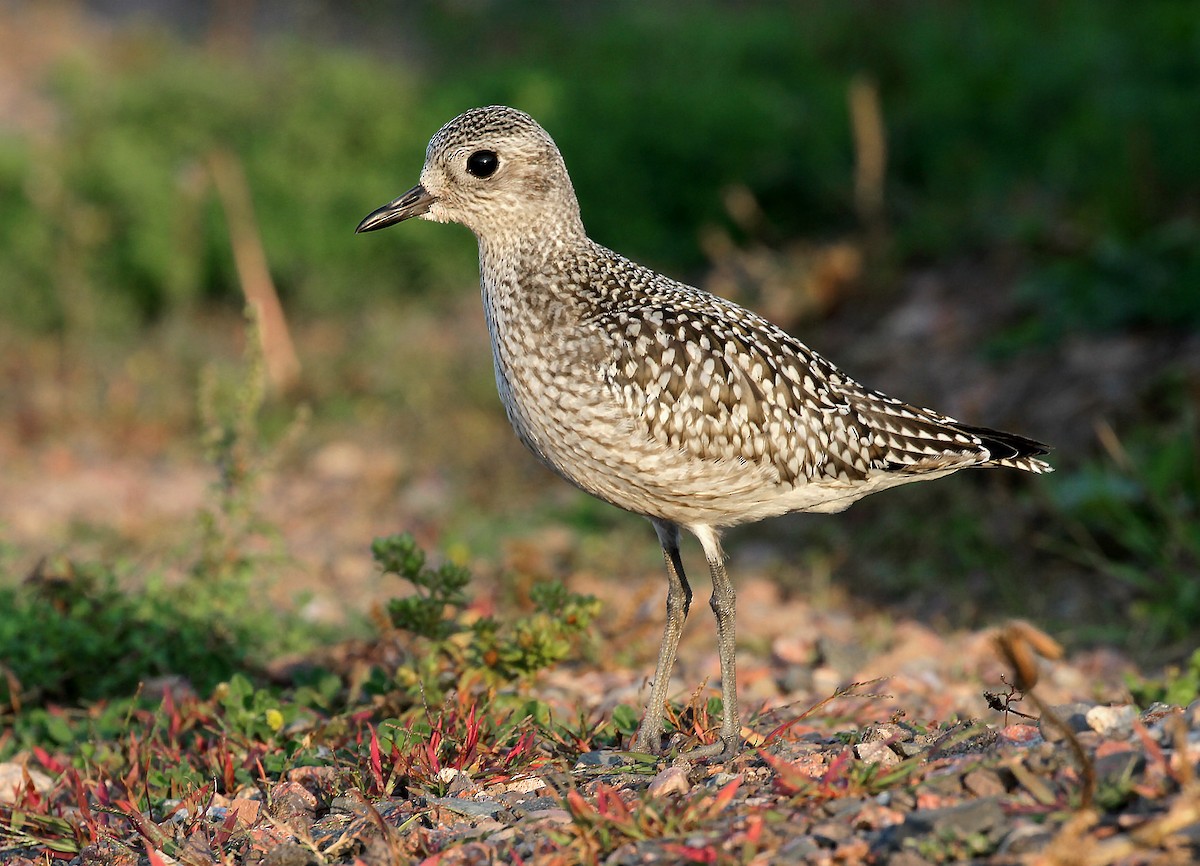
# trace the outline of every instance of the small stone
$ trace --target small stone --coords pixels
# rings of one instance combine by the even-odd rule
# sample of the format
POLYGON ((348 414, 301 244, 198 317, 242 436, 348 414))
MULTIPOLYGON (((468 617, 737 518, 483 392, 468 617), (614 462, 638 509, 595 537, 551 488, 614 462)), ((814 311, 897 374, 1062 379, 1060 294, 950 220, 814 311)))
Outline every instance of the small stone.
POLYGON ((1086 722, 1090 728, 1105 737, 1128 737, 1132 732, 1134 723, 1138 717, 1137 708, 1131 705, 1119 706, 1095 706, 1088 710, 1085 715, 1086 722))
POLYGON ((15 801, 18 792, 25 786, 27 776, 34 791, 40 794, 47 794, 53 787, 53 780, 43 772, 35 768, 31 768, 22 763, 11 762, 0 764, 0 803, 11 803, 15 801))
POLYGON ((262 866, 315 866, 320 862, 314 852, 308 848, 294 841, 288 840, 269 849, 262 861, 262 866))
POLYGON ((531 793, 547 787, 546 779, 536 776, 523 778, 514 780, 504 785, 502 790, 507 792, 531 793))
POLYGON ((974 834, 987 835, 989 831, 1005 827, 1006 817, 998 799, 989 797, 972 800, 957 805, 917 811, 908 816, 903 826, 907 836, 942 835, 952 835, 959 838, 974 834))
POLYGON ((591 769, 620 767, 626 762, 619 752, 604 750, 596 750, 582 753, 575 764, 575 769, 591 769))
MULTIPOLYGON (((1049 708, 1051 713, 1074 733, 1079 733, 1090 729, 1087 720, 1087 712, 1095 707, 1090 704, 1078 702, 1053 706, 1049 708)), ((1062 729, 1044 716, 1038 723, 1039 732, 1048 743, 1058 743, 1065 739, 1062 729)))
POLYGON ((651 796, 659 797, 673 793, 682 795, 687 794, 691 787, 686 769, 680 766, 670 766, 658 774, 650 783, 646 792, 651 796))
POLYGON ((849 823, 841 821, 828 821, 813 826, 809 834, 821 847, 831 848, 851 837, 852 829, 849 823))
POLYGON ((1022 824, 1015 827, 1001 840, 997 853, 1003 855, 1019 855, 1034 854, 1043 852, 1054 837, 1054 833, 1041 825, 1035 824, 1022 824))
POLYGON ((895 766, 902 759, 883 741, 858 743, 854 748, 856 756, 864 762, 872 764, 879 764, 885 767, 895 766))
POLYGON ((892 723, 882 723, 864 728, 860 740, 865 743, 876 742, 885 742, 893 745, 903 742, 913 741, 914 737, 913 732, 903 726, 892 723))
POLYGON ((492 819, 505 812, 503 804, 493 800, 478 801, 455 797, 439 797, 430 799, 430 805, 437 806, 466 817, 474 819, 492 819))
POLYGON ((272 815, 280 821, 294 827, 298 832, 307 831, 314 821, 318 804, 317 798, 303 783, 296 781, 279 782, 270 789, 269 808, 272 815))
POLYGON ((800 835, 785 844, 778 850, 778 862, 785 863, 800 863, 813 861, 821 855, 821 848, 817 841, 809 835, 800 835))
POLYGON ((886 861, 886 866, 929 866, 930 862, 915 851, 910 849, 903 849, 892 854, 886 861))
POLYGON ((1043 737, 1038 726, 1029 724, 1014 724, 1006 727, 997 732, 998 739, 1005 742, 1018 745, 1033 745, 1042 741, 1043 737))
POLYGON ((962 779, 963 787, 977 797, 999 797, 1006 793, 1006 787, 997 771, 986 768, 981 768, 967 773, 962 779))

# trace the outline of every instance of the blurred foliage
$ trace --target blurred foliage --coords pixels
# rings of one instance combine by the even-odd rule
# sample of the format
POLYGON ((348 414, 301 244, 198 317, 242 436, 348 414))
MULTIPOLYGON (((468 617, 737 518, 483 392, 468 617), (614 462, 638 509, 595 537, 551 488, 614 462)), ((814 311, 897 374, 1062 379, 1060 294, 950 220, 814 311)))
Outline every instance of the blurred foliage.
POLYGON ((1110 453, 1108 460, 1093 462, 1048 487, 1071 540, 1059 543, 1060 552, 1103 578, 1108 585, 1124 586, 1130 597, 1122 608, 1133 642, 1188 650, 1195 646, 1200 620, 1200 467, 1200 421, 1194 412, 1184 411, 1178 423, 1140 432, 1124 442, 1109 431, 1102 437, 1110 453))
POLYGON ((60 119, 46 136, 0 135, 0 267, 7 276, 0 313, 41 329, 137 322, 237 293, 227 228, 209 179, 207 160, 216 150, 234 153, 244 165, 273 275, 292 310, 318 315, 356 309, 391 293, 434 292, 471 281, 474 259, 463 231, 410 225, 379 240, 350 234, 359 217, 415 182, 428 137, 441 123, 468 106, 503 101, 529 110, 550 129, 566 153, 592 234, 604 243, 678 273, 699 266, 697 231, 715 223, 738 235, 721 206, 721 189, 745 184, 767 214, 763 239, 855 233, 852 139, 846 87, 860 73, 878 82, 887 130, 890 253, 904 261, 1016 248, 1031 274, 1026 286, 1034 339, 1074 328, 1199 322, 1200 162, 1192 158, 1194 118, 1200 115, 1200 18, 1189 0, 1134 5, 1085 2, 980 4, 806 2, 802 4, 673 4, 629 1, 609 4, 481 3, 399 7, 371 2, 335 11, 339 21, 352 14, 376 55, 276 40, 233 57, 143 29, 123 34, 116 49, 61 63, 46 88, 60 119))
POLYGON ((131 593, 120 587, 112 571, 99 566, 65 562, 39 567, 36 577, 16 587, 0 587, 0 605, 7 614, 0 619, 0 658, 4 659, 0 681, 0 701, 5 705, 64 701, 69 703, 134 693, 146 679, 181 674, 199 690, 206 691, 245 666, 262 641, 247 621, 228 621, 195 604, 195 599, 161 588, 131 593))
POLYGON ((1200 697, 1200 649, 1195 649, 1182 666, 1173 665, 1167 667, 1160 678, 1145 678, 1130 676, 1127 681, 1133 699, 1141 707, 1148 707, 1156 702, 1185 707, 1200 697))

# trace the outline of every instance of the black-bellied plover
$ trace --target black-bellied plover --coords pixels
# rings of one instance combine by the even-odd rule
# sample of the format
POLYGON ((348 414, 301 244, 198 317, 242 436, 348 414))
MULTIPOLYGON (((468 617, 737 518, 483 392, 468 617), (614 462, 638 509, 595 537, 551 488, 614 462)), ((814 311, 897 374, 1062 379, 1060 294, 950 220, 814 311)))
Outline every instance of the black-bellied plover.
POLYGON ((741 745, 735 670, 735 591, 725 569, 720 529, 793 511, 838 512, 869 493, 978 466, 1004 466, 1040 473, 1051 468, 1038 458, 1048 447, 1024 437, 969 425, 863 387, 786 332, 742 307, 639 266, 589 239, 564 161, 552 138, 526 113, 494 105, 464 112, 441 128, 429 143, 419 185, 365 217, 356 231, 374 231, 413 217, 466 225, 478 238, 483 303, 492 343, 498 392, 517 435, 543 463, 584 491, 651 520, 663 548, 668 578, 667 619, 648 704, 632 746, 639 751, 662 752, 664 704, 677 647, 692 596, 679 555, 679 531, 686 528, 700 540, 711 571, 723 700, 720 740, 687 753, 691 758, 731 757, 741 745))

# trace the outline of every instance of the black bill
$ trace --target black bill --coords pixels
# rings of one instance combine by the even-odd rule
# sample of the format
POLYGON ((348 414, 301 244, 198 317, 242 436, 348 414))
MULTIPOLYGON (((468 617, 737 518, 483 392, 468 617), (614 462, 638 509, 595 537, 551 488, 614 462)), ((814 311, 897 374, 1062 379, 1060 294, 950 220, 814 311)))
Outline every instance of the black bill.
POLYGON ((378 230, 410 218, 422 216, 427 213, 435 199, 419 184, 400 197, 377 209, 365 217, 356 228, 356 233, 378 230))

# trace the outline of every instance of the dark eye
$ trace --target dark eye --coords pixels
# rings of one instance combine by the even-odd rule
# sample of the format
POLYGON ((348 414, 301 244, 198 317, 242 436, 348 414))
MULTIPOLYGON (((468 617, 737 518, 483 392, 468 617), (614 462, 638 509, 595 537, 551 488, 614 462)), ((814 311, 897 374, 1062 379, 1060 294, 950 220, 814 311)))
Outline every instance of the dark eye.
POLYGON ((499 165, 498 155, 493 151, 487 150, 481 150, 475 152, 468 157, 466 166, 468 173, 479 178, 487 178, 494 174, 499 165))

